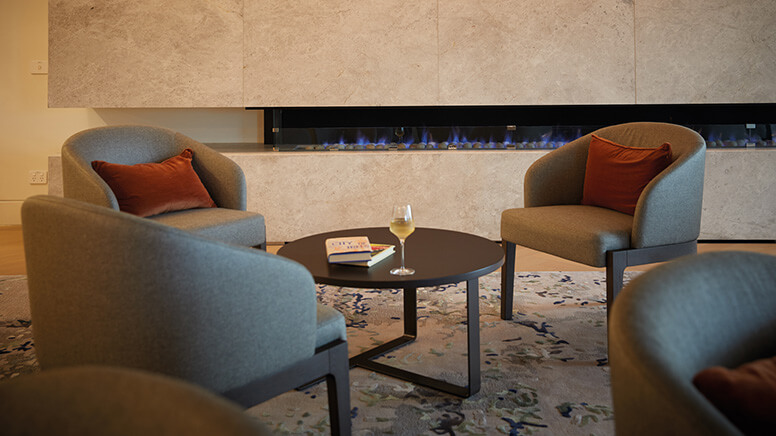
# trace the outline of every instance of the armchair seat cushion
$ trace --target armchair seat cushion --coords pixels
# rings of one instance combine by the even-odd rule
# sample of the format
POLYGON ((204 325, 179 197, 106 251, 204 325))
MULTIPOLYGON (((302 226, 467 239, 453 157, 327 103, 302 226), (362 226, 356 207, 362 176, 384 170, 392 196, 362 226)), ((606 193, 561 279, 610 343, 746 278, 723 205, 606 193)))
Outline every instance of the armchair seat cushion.
POLYGON ((606 251, 625 249, 630 248, 630 240, 633 221, 633 217, 623 213, 600 207, 581 205, 559 205, 510 209, 503 211, 501 219, 501 236, 503 240, 595 267, 602 267, 606 265, 606 251))
POLYGON ((207 208, 205 209, 193 209, 173 212, 149 217, 150 219, 166 225, 184 230, 226 243, 244 246, 256 246, 264 243, 266 239, 265 230, 265 221, 262 215, 252 212, 222 208, 207 208))
POLYGON ((315 345, 316 349, 324 345, 329 344, 337 340, 346 341, 346 329, 344 316, 337 310, 321 304, 317 304, 317 311, 316 338, 315 345))

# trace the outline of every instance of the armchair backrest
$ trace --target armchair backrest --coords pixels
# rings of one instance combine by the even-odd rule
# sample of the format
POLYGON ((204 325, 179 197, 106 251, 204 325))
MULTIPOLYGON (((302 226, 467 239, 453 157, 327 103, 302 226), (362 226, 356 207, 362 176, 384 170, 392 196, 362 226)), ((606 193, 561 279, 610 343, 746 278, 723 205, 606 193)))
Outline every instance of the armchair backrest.
POLYGON ((221 393, 267 375, 314 355, 315 350, 316 306, 315 286, 310 274, 301 264, 258 250, 229 245, 122 212, 74 200, 50 196, 35 196, 26 200, 21 208, 33 330, 39 362, 43 369, 84 364, 111 365, 138 368, 182 378, 221 393))
POLYGON ((686 435, 741 434, 692 384, 692 377, 703 369, 717 365, 733 368, 748 362, 776 355, 776 257, 763 254, 739 252, 719 252, 685 257, 654 268, 633 279, 617 298, 612 309, 609 333, 609 350, 612 369, 612 385, 618 434, 640 435, 655 434, 655 423, 671 424, 663 429, 668 434, 686 435))
POLYGON ((605 127, 572 141, 537 160, 527 171, 524 186, 525 207, 531 207, 566 204, 580 204, 582 200, 586 162, 591 135, 595 134, 620 144, 638 147, 657 147, 668 141, 671 145, 672 161, 669 167, 651 181, 643 191, 636 206, 631 242, 633 248, 688 242, 698 238, 700 231, 700 222, 705 164, 705 140, 696 132, 688 128, 674 124, 651 122, 634 122, 605 127))
POLYGON ((242 210, 246 210, 247 198, 244 174, 237 164, 214 150, 186 136, 168 129, 156 127, 127 125, 102 127, 90 129, 77 133, 66 140, 62 148, 63 196, 119 210, 118 202, 111 189, 91 167, 91 161, 98 160, 127 165, 142 163, 160 162, 178 154, 188 147, 194 151, 193 166, 211 196, 219 207, 242 210))

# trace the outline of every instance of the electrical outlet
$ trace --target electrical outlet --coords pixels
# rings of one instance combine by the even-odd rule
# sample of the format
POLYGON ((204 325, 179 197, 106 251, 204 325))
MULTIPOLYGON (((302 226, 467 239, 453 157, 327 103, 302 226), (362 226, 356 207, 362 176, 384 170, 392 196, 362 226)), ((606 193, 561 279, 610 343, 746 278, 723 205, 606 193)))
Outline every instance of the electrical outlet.
POLYGON ((29 173, 28 180, 29 184, 47 184, 47 171, 41 170, 30 170, 29 173))
POLYGON ((48 74, 48 62, 44 60, 34 60, 36 61, 31 61, 30 66, 30 73, 34 75, 39 75, 48 74))

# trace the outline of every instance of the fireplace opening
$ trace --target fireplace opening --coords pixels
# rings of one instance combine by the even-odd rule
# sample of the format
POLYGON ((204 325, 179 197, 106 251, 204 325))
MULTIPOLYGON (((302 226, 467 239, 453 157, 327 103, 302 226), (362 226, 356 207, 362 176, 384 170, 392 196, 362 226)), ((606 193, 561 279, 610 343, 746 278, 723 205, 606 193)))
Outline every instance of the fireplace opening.
POLYGON ((776 104, 699 104, 695 105, 584 105, 562 106, 491 106, 381 107, 252 108, 264 109, 265 143, 280 151, 444 150, 459 149, 484 150, 512 150, 553 149, 604 126, 635 121, 660 121, 683 125, 700 133, 706 141, 708 148, 776 148, 776 104))

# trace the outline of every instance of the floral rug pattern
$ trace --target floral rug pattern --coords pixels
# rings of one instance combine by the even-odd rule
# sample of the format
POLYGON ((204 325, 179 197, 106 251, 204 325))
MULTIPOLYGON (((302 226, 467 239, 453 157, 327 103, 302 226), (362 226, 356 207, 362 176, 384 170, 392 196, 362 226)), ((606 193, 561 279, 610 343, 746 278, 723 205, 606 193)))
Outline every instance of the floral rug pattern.
MULTIPOLYGON (((359 368, 350 370, 353 435, 613 435, 614 426, 607 356, 604 272, 534 273, 517 273, 515 280, 515 304, 513 320, 500 320, 500 275, 496 272, 480 278, 479 297, 482 388, 476 395, 463 399, 359 368)), ((466 366, 465 283, 418 289, 418 340, 381 357, 381 362, 461 385, 466 384, 466 366)), ((319 300, 341 311, 346 318, 351 356, 402 334, 402 293, 395 289, 358 289, 318 285, 319 300)), ((22 276, 0 276, 0 380, 38 371, 30 325, 29 311, 19 301, 26 299, 26 278, 22 276)), ((248 414, 263 422, 278 434, 301 435, 329 434, 326 387, 321 383, 303 390, 289 392, 248 410, 248 414)))

